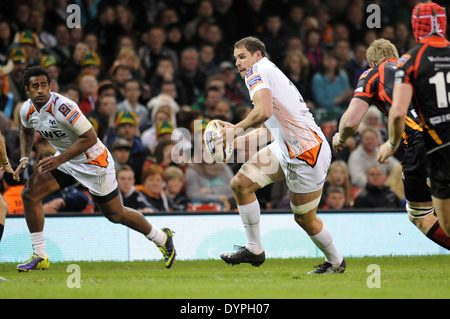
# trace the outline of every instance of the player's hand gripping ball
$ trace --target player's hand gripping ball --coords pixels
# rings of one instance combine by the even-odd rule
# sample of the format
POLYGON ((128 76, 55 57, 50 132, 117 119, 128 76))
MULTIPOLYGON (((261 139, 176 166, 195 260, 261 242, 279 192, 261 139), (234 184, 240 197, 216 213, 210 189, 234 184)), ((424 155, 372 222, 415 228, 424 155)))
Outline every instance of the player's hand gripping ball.
POLYGON ((211 120, 207 125, 204 132, 204 141, 207 149, 216 162, 226 162, 230 157, 233 153, 233 145, 234 141, 232 140, 227 142, 227 146, 224 148, 222 135, 220 131, 223 127, 218 120, 211 120))

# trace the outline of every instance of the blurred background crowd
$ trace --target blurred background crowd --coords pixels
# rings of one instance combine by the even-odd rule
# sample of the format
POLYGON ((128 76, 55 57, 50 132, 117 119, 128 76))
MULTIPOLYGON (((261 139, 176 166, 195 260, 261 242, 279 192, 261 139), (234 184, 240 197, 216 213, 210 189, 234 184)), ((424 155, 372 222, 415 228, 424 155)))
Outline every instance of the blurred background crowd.
MULTIPOLYGON (((368 67, 365 58, 366 49, 377 38, 389 39, 397 48, 400 55, 416 45, 410 26, 411 11, 418 0, 371 1, 359 0, 123 0, 2 0, 0 11, 0 129, 4 136, 11 163, 17 165, 20 157, 19 142, 20 121, 18 115, 21 104, 28 99, 22 83, 23 73, 28 66, 40 65, 48 70, 52 79, 52 90, 73 99, 91 122, 99 137, 112 152, 115 162, 120 190, 124 204, 144 212, 172 211, 231 210, 236 209, 229 183, 232 177, 240 168, 241 163, 190 162, 197 122, 199 132, 212 119, 219 118, 236 123, 247 115, 252 106, 247 90, 234 65, 233 43, 243 37, 255 36, 265 43, 269 57, 289 78, 298 89, 330 142, 340 118, 351 98, 359 77, 368 67), (368 4, 377 4, 380 9, 380 28, 367 28, 367 20, 373 12, 367 10, 368 4), (74 11, 66 10, 70 4, 78 4, 80 28, 69 28, 74 11)), ((387 139, 386 119, 375 107, 371 107, 354 138, 350 139, 344 152, 334 155, 319 208, 326 209, 359 208, 403 208, 404 198, 400 163, 402 156, 401 152, 386 165, 378 165, 375 157, 378 146, 387 139)), ((44 204, 46 213, 67 212, 94 212, 95 208, 88 192, 79 184, 46 197, 44 204)), ((29 169, 17 184, 7 174, 2 177, 1 192, 7 201, 10 213, 22 213, 20 192, 35 163, 42 157, 53 155, 54 149, 37 133, 29 169)), ((262 209, 289 209, 288 190, 284 182, 279 182, 257 192, 262 209)), ((450 8, 448 1, 435 1, 445 7, 450 8)))

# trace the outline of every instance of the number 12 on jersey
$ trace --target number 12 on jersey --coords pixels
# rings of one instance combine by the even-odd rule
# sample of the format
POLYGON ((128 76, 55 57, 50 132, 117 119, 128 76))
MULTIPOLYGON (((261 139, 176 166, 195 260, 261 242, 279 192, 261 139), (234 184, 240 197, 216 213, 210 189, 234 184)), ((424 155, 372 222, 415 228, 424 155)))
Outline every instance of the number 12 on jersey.
POLYGON ((448 72, 445 76, 443 71, 440 72, 437 72, 433 77, 429 78, 429 83, 435 85, 436 89, 437 104, 438 108, 446 108, 449 106, 450 100, 450 93, 447 92, 446 84, 450 84, 450 72, 448 72))

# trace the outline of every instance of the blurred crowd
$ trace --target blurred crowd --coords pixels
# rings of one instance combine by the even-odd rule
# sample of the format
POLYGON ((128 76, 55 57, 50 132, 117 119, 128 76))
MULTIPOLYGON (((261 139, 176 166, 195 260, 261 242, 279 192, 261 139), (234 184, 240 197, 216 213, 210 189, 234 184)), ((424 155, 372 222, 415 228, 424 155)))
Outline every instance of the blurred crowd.
MULTIPOLYGON (((252 106, 247 90, 234 65, 233 43, 243 37, 256 36, 265 43, 269 57, 289 78, 298 89, 330 142, 340 117, 348 105, 359 77, 368 68, 365 56, 366 49, 376 38, 385 38, 394 43, 401 55, 416 45, 410 26, 411 10, 418 0, 381 1, 347 0, 162 0, 3 0, 0 14, 0 129, 4 136, 11 163, 17 165, 20 157, 19 139, 20 121, 18 115, 21 104, 28 99, 22 83, 23 73, 28 66, 40 65, 48 70, 52 79, 52 90, 74 100, 91 122, 99 137, 113 154, 123 203, 144 212, 172 211, 231 210, 236 209, 229 183, 242 164, 190 161, 196 132, 204 129, 209 120, 217 118, 236 123, 247 115, 252 106), (366 12, 368 4, 377 4, 380 9, 381 28, 367 28, 366 21, 372 12, 366 12), (79 11, 66 10, 70 4, 78 4, 79 11), (69 28, 69 22, 80 22, 80 28, 69 28)), ((367 114, 357 134, 349 141, 344 152, 334 154, 320 209, 362 208, 401 208, 404 204, 401 176, 401 152, 387 165, 378 165, 375 156, 378 147, 387 137, 385 117, 374 106, 367 114)), ((96 209, 89 194, 80 184, 53 194, 44 201, 45 212, 91 212, 96 209)), ((20 213, 20 190, 38 160, 55 152, 37 133, 29 169, 18 184, 6 175, 2 177, 1 191, 10 206, 10 213, 20 213)), ((262 209, 289 209, 288 190, 283 181, 256 192, 262 209)))

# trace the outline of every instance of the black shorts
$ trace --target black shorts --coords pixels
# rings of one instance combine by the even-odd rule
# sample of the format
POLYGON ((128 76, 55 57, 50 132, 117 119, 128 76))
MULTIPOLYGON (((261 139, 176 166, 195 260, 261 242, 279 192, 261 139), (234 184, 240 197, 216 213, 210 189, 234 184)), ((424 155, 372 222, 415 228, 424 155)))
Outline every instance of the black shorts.
POLYGON ((427 172, 430 177, 431 187, 431 194, 435 197, 441 199, 446 199, 450 198, 450 146, 437 150, 427 155, 427 172))
POLYGON ((416 139, 415 143, 409 145, 406 149, 402 163, 403 173, 402 177, 404 186, 406 200, 412 202, 424 202, 431 201, 430 188, 427 182, 427 178, 428 176, 426 166, 425 144, 424 144, 423 140, 417 141, 416 139))

